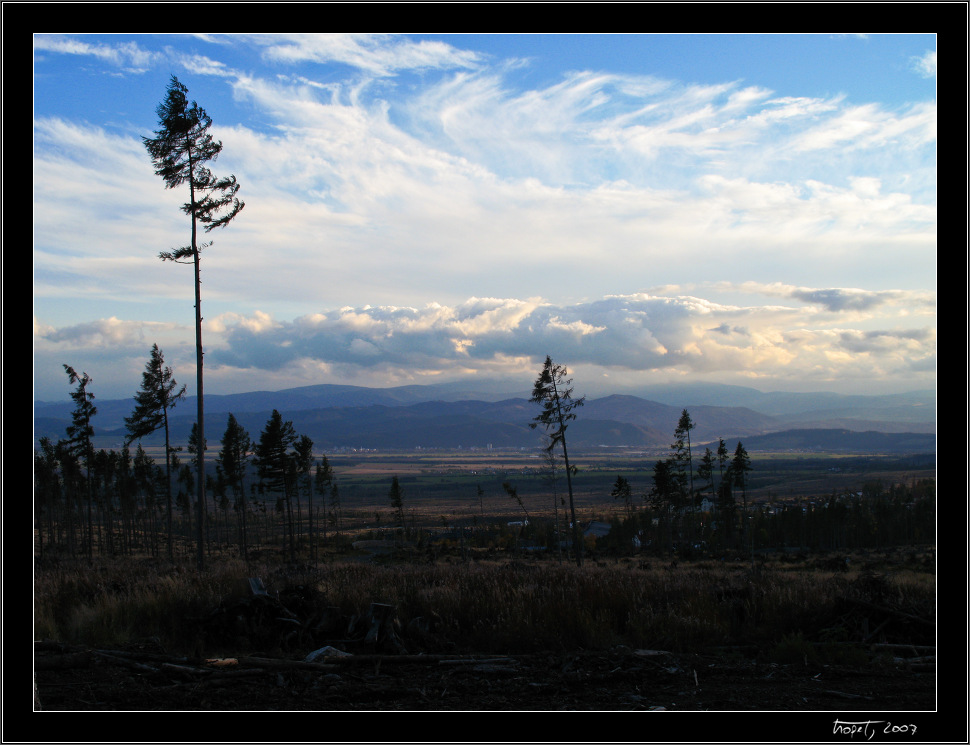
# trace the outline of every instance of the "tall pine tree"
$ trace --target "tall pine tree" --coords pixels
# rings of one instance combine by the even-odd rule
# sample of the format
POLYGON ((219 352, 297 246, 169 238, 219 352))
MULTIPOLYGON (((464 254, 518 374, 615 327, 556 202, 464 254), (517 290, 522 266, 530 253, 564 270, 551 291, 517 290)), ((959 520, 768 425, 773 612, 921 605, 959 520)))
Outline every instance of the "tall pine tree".
POLYGON ((222 143, 214 140, 208 131, 213 121, 195 101, 189 104, 186 87, 172 76, 165 98, 156 110, 161 128, 155 132, 155 138, 142 138, 153 161, 156 175, 163 177, 166 188, 173 189, 188 185, 189 199, 181 208, 191 219, 191 240, 189 245, 158 254, 162 260, 194 264, 197 389, 197 417, 198 435, 202 448, 198 461, 198 484, 199 524, 197 557, 199 570, 204 566, 204 542, 202 512, 204 505, 205 466, 204 449, 203 356, 200 271, 201 251, 207 245, 197 242, 199 223, 206 233, 218 227, 225 227, 245 206, 236 196, 239 186, 234 175, 219 179, 204 165, 216 159, 222 149, 222 143))

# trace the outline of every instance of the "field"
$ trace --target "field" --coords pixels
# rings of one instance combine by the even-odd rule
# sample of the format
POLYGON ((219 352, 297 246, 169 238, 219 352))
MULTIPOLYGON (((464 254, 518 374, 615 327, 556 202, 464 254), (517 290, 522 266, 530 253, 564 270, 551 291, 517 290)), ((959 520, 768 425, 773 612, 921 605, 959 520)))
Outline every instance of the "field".
MULTIPOLYGON (((810 550, 761 549, 750 545, 688 554, 613 548, 588 539, 583 567, 577 567, 567 552, 523 550, 528 542, 505 524, 521 518, 523 508, 500 489, 503 482, 514 483, 535 526, 554 516, 551 485, 529 453, 348 453, 329 456, 341 488, 342 523, 316 535, 317 552, 309 554, 303 531, 295 564, 274 542, 263 542, 244 563, 234 545, 211 542, 205 573, 195 571, 191 540, 179 539, 174 563, 156 556, 82 559, 48 558, 35 564, 35 664, 40 706, 46 710, 491 710, 842 711, 936 710, 936 544, 810 550), (399 477, 411 525, 407 534, 394 527, 387 491, 392 476, 399 477), (350 654, 306 663, 307 654, 327 646, 350 654)), ((925 463, 884 456, 755 455, 750 500, 778 503, 856 491, 866 483, 913 484, 936 475, 925 463)), ((608 495, 616 476, 625 475, 637 491, 647 489, 652 454, 585 453, 574 484, 580 522, 623 517, 627 508, 608 495)))
MULTIPOLYGON (((329 457, 341 483, 364 499, 386 503, 387 485, 396 474, 403 484, 410 483, 416 496, 443 500, 455 508, 477 503, 476 486, 490 487, 490 495, 501 494, 501 481, 511 480, 536 497, 552 494, 539 454, 515 451, 466 453, 437 451, 419 454, 413 452, 337 454, 329 457)), ((879 480, 889 483, 936 477, 935 458, 923 456, 902 457, 886 455, 796 453, 751 453, 752 467, 747 493, 753 501, 802 497, 828 497, 831 493, 859 489, 865 482, 879 480)), ((670 453, 603 448, 599 451, 576 454, 573 459, 579 470, 573 482, 581 508, 596 510, 610 505, 609 491, 618 474, 630 480, 635 493, 646 493, 650 488, 654 462, 670 453)), ((564 489, 564 479, 560 473, 559 490, 564 489)))

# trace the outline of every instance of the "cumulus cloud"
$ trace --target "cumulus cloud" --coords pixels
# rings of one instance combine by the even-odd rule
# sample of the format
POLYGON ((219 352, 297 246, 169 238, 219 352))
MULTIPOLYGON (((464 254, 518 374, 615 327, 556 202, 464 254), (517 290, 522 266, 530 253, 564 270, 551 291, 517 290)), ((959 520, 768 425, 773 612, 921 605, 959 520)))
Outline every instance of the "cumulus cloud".
MULTIPOLYGON (((620 294, 568 305, 535 299, 473 298, 455 305, 346 307, 309 314, 285 322, 259 310, 251 314, 226 313, 205 321, 206 363, 215 386, 249 384, 244 390, 278 388, 327 381, 338 377, 376 384, 452 379, 474 374, 503 377, 525 374, 547 355, 595 376, 672 375, 767 382, 840 379, 892 374, 929 384, 935 363, 936 337, 934 328, 885 325, 875 328, 831 326, 818 314, 807 313, 802 303, 819 304, 836 311, 865 309, 877 323, 892 324, 892 319, 877 315, 881 304, 896 302, 906 293, 898 292, 881 299, 872 294, 776 285, 769 292, 799 301, 795 306, 718 303, 695 295, 620 294)), ((95 361, 114 355, 125 360, 131 370, 142 364, 147 343, 180 330, 114 318, 56 329, 35 321, 35 339, 43 341, 43 360, 86 349, 95 361)), ((171 349, 184 377, 192 371, 194 347, 184 341, 171 349)))
MULTIPOLYGON (((233 367, 257 367, 276 372, 305 359, 332 365, 390 365, 418 370, 446 370, 457 363, 467 368, 506 357, 540 359, 547 353, 580 364, 636 370, 684 369, 704 372, 758 370, 767 375, 774 366, 791 366, 805 351, 799 347, 812 338, 811 347, 820 343, 817 337, 798 334, 808 321, 800 309, 774 306, 750 307, 725 305, 690 296, 663 297, 640 294, 613 297, 568 306, 534 301, 472 299, 458 306, 344 308, 284 322, 255 324, 244 318, 226 326, 222 344, 211 352, 212 362, 233 367)), ((826 349, 879 351, 904 342, 915 353, 933 340, 927 328, 904 331, 866 331, 834 333, 824 341, 826 349)))
POLYGON ((49 326, 40 326, 35 319, 34 328, 35 337, 49 342, 79 347, 108 347, 127 346, 144 342, 146 335, 158 330, 157 324, 147 324, 137 321, 125 321, 113 317, 84 323, 73 326, 56 329, 49 326))
POLYGON ((69 391, 63 372, 63 365, 67 364, 90 375, 94 381, 93 391, 99 399, 130 397, 137 390, 153 344, 158 344, 165 356, 166 364, 174 368, 178 380, 188 382, 195 372, 195 349, 190 327, 167 322, 151 322, 110 317, 58 327, 34 319, 33 347, 35 400, 56 400, 66 398, 69 391))
POLYGON ((892 352, 907 353, 914 352, 918 354, 923 350, 930 348, 936 342, 935 331, 931 329, 909 329, 911 330, 873 331, 845 330, 839 332, 839 344, 848 351, 859 353, 881 353, 892 352))

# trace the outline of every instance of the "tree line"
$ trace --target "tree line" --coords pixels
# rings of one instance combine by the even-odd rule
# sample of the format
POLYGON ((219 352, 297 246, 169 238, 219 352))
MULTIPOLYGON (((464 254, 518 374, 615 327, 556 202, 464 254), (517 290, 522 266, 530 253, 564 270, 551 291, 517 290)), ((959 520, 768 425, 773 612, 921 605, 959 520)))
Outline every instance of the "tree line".
MULTIPOLYGON (((185 462, 168 435, 168 411, 184 399, 185 386, 179 386, 156 343, 152 348, 130 416, 125 418, 126 435, 120 451, 93 448, 93 420, 97 413, 91 377, 65 364, 75 407, 64 437, 55 442, 43 437, 35 454, 35 525, 39 555, 83 557, 144 554, 175 559, 174 547, 202 535, 205 556, 217 546, 247 559, 255 546, 273 545, 290 561, 318 559, 318 550, 330 527, 339 536, 343 511, 337 480, 326 455, 314 457, 313 442, 275 409, 255 441, 230 412, 220 443, 200 490, 196 481, 201 451, 197 427, 191 430, 185 462), (140 440, 157 432, 164 433, 164 461, 160 466, 144 449, 140 440), (201 491, 203 504, 192 500, 201 491)), ((501 484, 506 494, 517 502, 524 516, 508 546, 541 545, 562 554, 567 545, 579 567, 589 550, 691 552, 699 548, 747 552, 769 547, 843 548, 933 542, 935 535, 935 484, 931 479, 908 485, 866 484, 860 493, 844 493, 772 507, 748 505, 746 493, 752 462, 740 440, 731 456, 724 439, 697 458, 690 434, 695 425, 688 411, 682 410, 667 457, 654 462, 648 490, 638 496, 626 476, 618 475, 609 494, 622 506, 609 534, 592 543, 584 534, 572 494, 572 478, 578 470, 566 448, 567 429, 584 399, 575 397, 565 369, 548 358, 534 389, 533 401, 542 407, 532 424, 546 428, 544 479, 553 498, 555 522, 536 518, 511 481, 501 484), (559 495, 558 484, 565 473, 567 493, 559 495), (560 527, 560 502, 565 525, 560 527)), ((421 543, 427 536, 407 522, 402 484, 395 475, 387 492, 394 519, 406 538, 421 543)), ((467 536, 468 547, 497 538, 486 530, 467 536)))
MULTIPOLYGON (((239 185, 235 176, 215 177, 208 165, 220 155, 223 146, 208 133, 213 120, 195 101, 189 102, 187 89, 174 75, 157 110, 159 126, 153 138, 142 138, 155 170, 167 189, 188 188, 188 200, 180 208, 190 219, 190 244, 158 253, 159 259, 193 266, 196 351, 197 418, 188 442, 189 463, 183 463, 169 439, 168 411, 184 398, 185 387, 178 387, 158 347, 154 344, 132 415, 125 420, 127 434, 122 451, 94 451, 92 420, 96 413, 90 376, 63 365, 71 384, 77 386, 71 395, 76 405, 65 437, 55 442, 43 437, 34 462, 36 526, 40 549, 93 557, 94 551, 125 554, 147 548, 154 556, 162 551, 157 535, 164 534, 166 554, 173 558, 176 507, 191 530, 192 492, 195 497, 195 528, 198 569, 204 569, 206 545, 212 545, 207 495, 212 494, 228 532, 229 507, 241 515, 238 525, 240 553, 246 557, 253 507, 265 513, 265 495, 275 495, 275 512, 281 518, 283 550, 293 560, 305 537, 315 552, 313 495, 330 498, 331 512, 339 523, 339 492, 326 456, 316 462, 310 437, 298 435, 276 409, 255 443, 230 413, 213 475, 206 473, 201 292, 201 252, 213 244, 198 241, 199 228, 205 233, 227 226, 246 206, 237 196, 239 185), (166 438, 164 470, 146 454, 139 440, 162 429, 166 438), (303 532, 302 496, 308 498, 307 533, 303 532), (134 455, 129 447, 138 440, 134 455)), ((654 464, 652 490, 644 496, 671 544, 685 533, 691 545, 704 528, 698 517, 698 499, 709 492, 716 500, 718 519, 728 535, 737 534, 739 543, 755 546, 746 495, 747 475, 752 465, 740 441, 730 461, 723 439, 715 454, 709 449, 695 462, 690 436, 694 423, 685 409, 677 426, 671 456, 654 464), (742 505, 738 512, 734 490, 740 490, 742 505)), ((566 478, 571 542, 577 565, 582 566, 585 546, 575 508, 572 479, 577 467, 569 459, 566 433, 585 397, 575 398, 565 367, 547 358, 533 388, 532 401, 542 408, 529 426, 543 428, 546 439, 545 451, 553 477, 561 457, 566 478)), ((633 519, 632 494, 620 476, 612 495, 625 501, 633 519)), ((394 479, 390 495, 392 507, 404 523, 399 483, 394 479)), ((556 536, 560 521, 556 502, 556 536)), ((511 484, 507 493, 518 498, 511 484)))
POLYGON ((65 439, 41 438, 34 459, 35 526, 40 557, 49 554, 76 556, 150 554, 175 559, 175 540, 193 533, 211 550, 212 542, 237 545, 239 555, 247 559, 250 546, 262 537, 275 540, 277 529, 266 526, 267 503, 283 529, 279 533, 284 553, 293 562, 306 544, 311 561, 317 559, 315 538, 330 526, 340 529, 341 508, 338 484, 326 455, 315 458, 311 438, 296 433, 292 424, 275 409, 255 442, 230 412, 215 461, 214 473, 205 471, 202 454, 206 451, 195 423, 188 441, 188 463, 179 458, 182 448, 170 444, 167 413, 185 396, 185 386, 179 388, 156 343, 144 371, 131 416, 125 418, 126 437, 120 451, 93 448, 93 419, 97 413, 90 376, 63 365, 71 383, 77 385, 70 395, 75 405, 65 439), (142 446, 142 438, 160 431, 164 433, 165 467, 158 465, 142 446), (235 527, 230 529, 229 512, 236 514, 235 527), (202 502, 193 503, 192 494, 201 495, 202 502))
POLYGON ((672 514, 649 503, 627 514, 613 515, 610 535, 596 541, 596 549, 624 554, 643 552, 659 555, 746 555, 763 550, 784 550, 835 551, 935 544, 936 535, 936 479, 918 479, 908 483, 885 484, 878 480, 866 483, 859 491, 834 491, 827 496, 797 499, 774 505, 753 504, 747 512, 725 513, 716 502, 710 510, 698 511, 694 516, 693 540, 688 540, 687 514, 672 514))
MULTIPOLYGON (((600 543, 625 552, 648 547, 661 553, 677 550, 689 552, 704 548, 745 551, 782 546, 837 549, 935 542, 935 480, 922 480, 911 485, 895 484, 886 488, 879 481, 864 485, 862 492, 835 493, 816 502, 788 504, 781 507, 749 506, 747 496, 751 459, 740 439, 732 454, 721 437, 715 452, 708 445, 698 458, 690 434, 696 425, 688 411, 683 409, 674 432, 670 455, 653 464, 650 490, 640 496, 643 506, 638 505, 630 482, 619 474, 609 494, 624 505, 624 517, 614 517, 609 535, 600 543)), ((555 491, 560 456, 567 479, 573 551, 577 564, 581 567, 586 541, 580 539, 574 504, 571 478, 577 467, 569 462, 566 441, 567 423, 576 417, 575 409, 583 405, 584 397, 575 399, 566 368, 548 357, 535 383, 532 400, 543 408, 530 426, 544 425, 548 437, 546 470, 555 492, 555 545, 561 548, 559 536, 558 498, 555 491)), ((502 484, 509 495, 523 505, 517 491, 511 484, 502 484)))
MULTIPOLYGON (((750 458, 742 443, 738 441, 733 457, 729 462, 727 446, 721 438, 716 455, 708 446, 695 467, 690 432, 696 427, 688 411, 684 408, 675 430, 671 456, 656 462, 653 468, 653 488, 643 498, 661 515, 660 519, 667 530, 668 542, 672 544, 675 526, 685 527, 689 544, 693 544, 697 525, 697 508, 699 499, 708 491, 717 496, 719 510, 729 524, 733 525, 736 518, 734 488, 740 489, 743 503, 742 514, 747 514, 746 484, 751 467, 750 458)), ((567 481, 573 550, 577 565, 582 567, 584 546, 575 512, 572 478, 577 468, 569 462, 566 433, 569 422, 576 418, 576 409, 584 405, 585 397, 574 398, 572 381, 565 366, 554 362, 549 355, 535 382, 531 400, 543 408, 530 424, 532 428, 543 425, 548 441, 546 452, 551 455, 559 448, 567 481)), ((633 512, 633 496, 629 481, 619 475, 611 493, 614 498, 623 500, 629 513, 633 512)), ((746 524, 742 519, 740 529, 743 537, 746 524)), ((553 459, 549 466, 555 474, 556 463, 553 459)), ((507 487, 510 496, 517 498, 515 491, 507 487)))

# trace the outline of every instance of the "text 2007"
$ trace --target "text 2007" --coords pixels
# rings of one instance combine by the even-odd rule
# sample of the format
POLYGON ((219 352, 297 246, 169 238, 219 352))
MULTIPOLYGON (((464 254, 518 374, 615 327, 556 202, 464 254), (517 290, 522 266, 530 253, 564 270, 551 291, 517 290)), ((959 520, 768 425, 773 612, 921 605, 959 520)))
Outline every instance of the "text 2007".
POLYGON ((837 719, 834 724, 833 734, 847 735, 851 738, 858 734, 864 739, 871 740, 875 734, 881 730, 884 735, 916 735, 916 724, 896 724, 882 720, 875 721, 871 720, 855 722, 842 721, 837 719))

